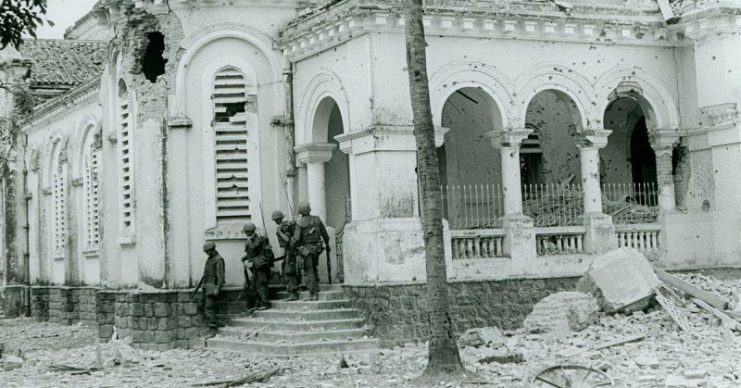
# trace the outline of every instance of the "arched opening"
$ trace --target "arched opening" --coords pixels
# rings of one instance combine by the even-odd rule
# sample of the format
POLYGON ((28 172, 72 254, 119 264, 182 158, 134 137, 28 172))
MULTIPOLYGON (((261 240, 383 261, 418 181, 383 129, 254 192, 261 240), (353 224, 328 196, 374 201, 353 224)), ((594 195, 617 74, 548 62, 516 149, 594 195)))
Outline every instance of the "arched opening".
POLYGON ((532 130, 532 134, 521 144, 521 157, 523 201, 523 212, 534 219, 535 225, 541 227, 554 226, 577 225, 581 223, 583 210, 583 194, 581 186, 581 165, 579 149, 576 147, 579 134, 582 130, 582 120, 578 106, 568 94, 557 90, 544 90, 535 95, 528 105, 526 116, 526 127, 532 130))
POLYGON ((503 205, 501 160, 500 151, 492 146, 491 141, 492 132, 502 132, 501 112, 492 97, 483 90, 475 87, 467 87, 455 91, 445 102, 441 117, 443 126, 448 129, 443 143, 438 149, 444 209, 443 216, 448 220, 451 229, 491 228, 497 225, 497 219, 504 214, 503 205))
POLYGON ((349 156, 339 149, 339 144, 335 138, 344 133, 343 119, 339 107, 334 99, 327 97, 320 102, 315 115, 313 125, 313 142, 318 143, 327 143, 335 145, 330 160, 324 163, 326 203, 326 225, 339 232, 351 218, 349 202, 350 198, 350 179, 349 156))
POLYGON ((601 168, 600 173, 603 184, 603 205, 605 214, 612 214, 614 223, 631 223, 654 222, 658 213, 658 193, 656 156, 649 141, 650 112, 645 111, 651 107, 644 101, 639 101, 639 97, 619 97, 609 104, 604 115, 604 127, 612 131, 606 147, 600 151, 601 168))

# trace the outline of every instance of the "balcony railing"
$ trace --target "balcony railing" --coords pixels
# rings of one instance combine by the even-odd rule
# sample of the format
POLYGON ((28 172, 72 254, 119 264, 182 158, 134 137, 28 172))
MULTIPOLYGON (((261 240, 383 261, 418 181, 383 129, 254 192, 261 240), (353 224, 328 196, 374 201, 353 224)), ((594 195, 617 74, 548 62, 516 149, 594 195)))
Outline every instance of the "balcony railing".
POLYGON ((477 230, 451 231, 452 247, 452 260, 473 259, 482 259, 504 257, 503 251, 504 231, 500 229, 479 229, 477 230))
POLYGON ((660 244, 659 240, 660 232, 660 225, 656 224, 635 224, 631 225, 616 225, 616 234, 618 243, 618 247, 628 247, 636 249, 640 251, 655 251, 660 249, 660 244))
POLYGON ((565 227, 536 228, 536 248, 538 256, 568 255, 573 254, 584 254, 584 248, 583 241, 585 233, 584 226, 567 226, 565 227))

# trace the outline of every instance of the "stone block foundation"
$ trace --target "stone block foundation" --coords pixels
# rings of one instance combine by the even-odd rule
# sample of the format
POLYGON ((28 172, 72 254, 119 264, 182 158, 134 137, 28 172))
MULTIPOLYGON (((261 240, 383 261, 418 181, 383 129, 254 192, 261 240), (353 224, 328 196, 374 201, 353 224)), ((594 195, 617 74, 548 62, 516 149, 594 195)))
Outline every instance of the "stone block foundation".
MULTIPOLYGON (((31 316, 38 321, 48 321, 63 324, 74 324, 79 323, 98 326, 100 338, 106 340, 111 338, 115 326, 120 338, 131 337, 134 345, 144 349, 163 350, 179 347, 186 348, 202 343, 199 339, 208 333, 209 329, 203 317, 201 292, 190 300, 191 290, 144 291, 140 290, 114 290, 86 287, 32 286, 30 292, 31 316)), ((222 319, 226 320, 247 310, 247 303, 243 298, 242 288, 224 289, 217 310, 222 319)), ((6 287, 3 303, 4 311, 8 317, 24 315, 25 310, 23 302, 28 287, 20 286, 6 287)))
MULTIPOLYGON (((456 334, 461 334, 470 328, 494 326, 504 329, 514 329, 522 327, 524 320, 538 301, 555 292, 574 290, 578 278, 550 278, 546 279, 492 280, 488 281, 484 280, 455 282, 450 282, 450 307, 456 334)), ((386 345, 402 342, 427 341, 427 293, 425 284, 404 284, 402 285, 347 285, 343 287, 352 303, 352 307, 360 310, 373 330, 372 334, 380 339, 386 345)))

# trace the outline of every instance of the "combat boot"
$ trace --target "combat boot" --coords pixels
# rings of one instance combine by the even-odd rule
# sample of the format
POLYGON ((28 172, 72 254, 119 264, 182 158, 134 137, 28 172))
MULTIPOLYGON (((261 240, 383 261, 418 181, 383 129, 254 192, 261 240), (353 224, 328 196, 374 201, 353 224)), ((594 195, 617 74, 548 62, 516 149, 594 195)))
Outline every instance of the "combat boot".
POLYGON ((291 294, 286 298, 286 301, 295 301, 299 300, 299 298, 298 293, 294 292, 293 293, 289 293, 291 294))

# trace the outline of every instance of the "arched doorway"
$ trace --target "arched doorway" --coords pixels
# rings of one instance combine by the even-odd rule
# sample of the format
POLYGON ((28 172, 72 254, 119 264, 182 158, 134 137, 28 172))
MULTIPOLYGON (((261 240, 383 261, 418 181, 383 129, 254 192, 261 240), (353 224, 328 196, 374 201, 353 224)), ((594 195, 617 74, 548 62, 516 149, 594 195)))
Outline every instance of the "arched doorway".
POLYGON ((501 162, 500 151, 491 145, 491 135, 502 130, 501 112, 492 97, 480 88, 467 87, 455 91, 445 102, 441 116, 442 125, 449 130, 444 136, 444 142, 438 149, 444 209, 443 216, 448 220, 451 229, 493 228, 504 213, 503 206, 501 162))
POLYGON ((319 104, 313 122, 313 134, 312 139, 314 143, 326 143, 334 146, 331 150, 331 158, 324 163, 325 193, 326 225, 340 231, 351 217, 349 208, 350 194, 350 179, 349 156, 340 150, 338 141, 334 138, 344 133, 343 119, 339 107, 334 99, 326 97, 319 104))
POLYGON ((582 223, 583 203, 583 194, 581 186, 581 167, 580 152, 577 146, 579 134, 582 130, 582 121, 579 109, 571 97, 562 91, 554 90, 545 90, 536 94, 528 105, 526 116, 526 127, 532 131, 531 135, 523 141, 521 148, 521 160, 523 191, 523 212, 534 220, 535 225, 540 227, 577 225, 582 223))
POLYGON ((609 104, 604 115, 604 127, 612 131, 606 147, 600 151, 601 166, 600 175, 603 183, 604 213, 613 215, 613 222, 617 224, 644 222, 654 222, 658 213, 658 193, 656 156, 649 140, 650 112, 645 111, 651 107, 638 96, 634 97, 619 97, 609 104))

